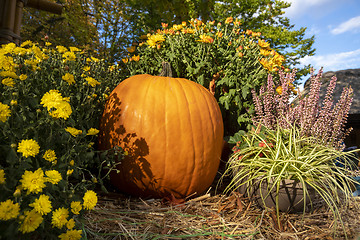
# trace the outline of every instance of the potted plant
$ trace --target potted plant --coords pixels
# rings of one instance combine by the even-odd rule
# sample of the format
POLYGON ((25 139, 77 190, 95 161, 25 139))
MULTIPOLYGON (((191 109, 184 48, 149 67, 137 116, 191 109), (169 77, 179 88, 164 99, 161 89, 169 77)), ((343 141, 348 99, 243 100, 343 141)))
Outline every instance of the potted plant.
POLYGON ((307 206, 312 206, 313 198, 316 195, 322 199, 332 211, 335 217, 339 216, 338 205, 347 203, 351 195, 354 182, 350 175, 352 162, 351 157, 355 150, 346 152, 342 151, 345 146, 341 143, 349 131, 345 131, 344 127, 352 99, 352 88, 345 88, 341 97, 337 104, 333 106, 332 95, 336 80, 335 76, 331 81, 325 98, 321 104, 319 103, 320 79, 322 71, 320 69, 319 74, 311 76, 311 90, 308 96, 298 96, 297 104, 292 103, 289 99, 296 92, 292 84, 296 71, 288 74, 280 73, 280 82, 276 85, 270 75, 266 86, 261 87, 259 95, 253 92, 256 113, 253 120, 255 127, 249 132, 240 131, 230 139, 230 143, 235 143, 225 174, 230 173, 233 177, 226 191, 235 189, 255 200, 261 205, 267 207, 275 207, 278 218, 280 211, 288 212, 301 210, 305 213, 307 206))

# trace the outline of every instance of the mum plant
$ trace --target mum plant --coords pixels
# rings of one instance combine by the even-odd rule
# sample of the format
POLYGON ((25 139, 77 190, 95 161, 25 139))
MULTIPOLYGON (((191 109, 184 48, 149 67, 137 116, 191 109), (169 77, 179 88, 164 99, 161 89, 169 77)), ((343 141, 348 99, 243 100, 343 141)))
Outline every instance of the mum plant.
POLYGON ((296 72, 285 74, 280 71, 280 84, 276 85, 269 74, 267 86, 261 86, 259 96, 253 90, 253 95, 256 108, 256 113, 253 120, 255 127, 250 131, 237 133, 231 140, 235 145, 226 172, 234 175, 227 190, 238 189, 249 196, 257 198, 260 204, 267 206, 274 206, 279 217, 279 211, 290 211, 302 209, 305 213, 307 205, 311 205, 315 195, 319 196, 331 210, 336 218, 340 216, 338 206, 347 204, 352 192, 354 182, 351 177, 351 170, 355 167, 351 159, 353 151, 344 152, 341 142, 346 134, 344 127, 352 99, 352 88, 345 88, 341 97, 337 104, 333 106, 332 95, 336 80, 335 76, 331 82, 321 106, 319 97, 321 70, 316 76, 312 75, 311 80, 311 90, 307 96, 298 96, 296 103, 291 103, 289 99, 294 91, 292 84, 296 72))
POLYGON ((118 69, 107 66, 104 62, 77 48, 60 46, 54 47, 47 41, 44 46, 27 41, 19 47, 11 43, 0 47, 0 192, 0 237, 18 239, 41 238, 80 239, 82 235, 81 216, 84 212, 93 209, 97 202, 97 196, 93 189, 95 183, 102 180, 99 173, 91 170, 101 165, 94 149, 94 143, 98 132, 97 128, 107 94, 117 83, 112 79, 120 79, 118 69))
POLYGON ((241 129, 245 129, 250 122, 254 107, 252 102, 251 89, 257 89, 265 82, 268 73, 276 74, 279 69, 286 69, 283 65, 285 59, 269 47, 269 43, 261 37, 261 33, 242 28, 240 20, 229 17, 223 22, 216 23, 212 21, 204 22, 196 19, 171 26, 163 23, 162 28, 146 35, 137 43, 128 48, 129 57, 122 60, 131 75, 144 74, 158 75, 161 71, 163 62, 169 62, 172 68, 173 77, 184 78, 194 81, 209 89, 213 93, 219 104, 222 112, 225 128, 225 136, 230 136, 241 129))

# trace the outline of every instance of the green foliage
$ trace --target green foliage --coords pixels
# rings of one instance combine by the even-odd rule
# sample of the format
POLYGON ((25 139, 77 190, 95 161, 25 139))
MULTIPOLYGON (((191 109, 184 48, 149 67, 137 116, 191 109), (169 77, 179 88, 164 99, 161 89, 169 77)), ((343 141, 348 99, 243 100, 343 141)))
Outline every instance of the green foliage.
MULTIPOLYGON (((24 42, 19 48, 12 44, 4 45, 0 50, 0 88, 1 92, 0 97, 0 217, 1 223, 0 230, 1 236, 19 239, 41 236, 41 238, 51 239, 61 234, 72 234, 71 230, 66 231, 67 223, 75 232, 80 226, 80 216, 87 208, 92 210, 97 199, 95 193, 89 190, 94 187, 94 183, 102 182, 103 178, 100 174, 103 165, 112 164, 113 158, 100 158, 94 148, 96 139, 98 125, 107 96, 120 79, 119 70, 112 66, 108 66, 104 61, 93 57, 77 48, 58 46, 53 49, 47 41, 44 48, 31 42, 24 42), (2 215, 6 210, 5 201, 10 201, 19 206, 19 210, 14 212, 10 220, 2 215), (49 202, 40 202, 37 207, 50 206, 50 211, 42 215, 32 204, 42 196, 48 197, 49 202), (82 209, 80 213, 74 213, 71 203, 78 200, 82 209), (60 211, 68 211, 69 215, 63 218, 57 216, 55 212, 62 208, 66 209, 60 211), (27 221, 29 215, 38 220, 27 221), (75 219, 76 228, 70 226, 75 219), (56 180, 51 180, 51 175, 55 174, 56 180)), ((122 149, 117 149, 120 154, 122 149)))
POLYGON ((254 108, 252 101, 251 89, 256 89, 266 82, 268 72, 276 73, 279 68, 283 68, 282 64, 283 58, 269 48, 264 40, 260 38, 260 33, 255 33, 249 30, 244 31, 239 21, 229 18, 223 23, 209 22, 205 23, 197 20, 175 25, 170 28, 163 24, 164 29, 153 34, 148 34, 146 39, 137 46, 129 47, 129 57, 123 60, 131 75, 140 74, 148 74, 157 75, 161 72, 162 62, 169 62, 172 68, 173 77, 185 78, 201 84, 206 88, 210 88, 218 102, 222 111, 225 128, 225 135, 232 135, 240 129, 245 129, 251 118, 254 108))
MULTIPOLYGON (((233 148, 234 152, 229 160, 228 167, 225 174, 232 174, 233 178, 226 191, 245 187, 248 193, 254 191, 254 186, 267 186, 268 193, 272 191, 275 192, 276 208, 279 215, 279 190, 281 185, 284 180, 294 180, 302 185, 304 199, 304 211, 308 200, 311 204, 310 192, 313 191, 322 198, 333 213, 335 218, 341 217, 337 207, 341 204, 346 206, 352 193, 351 188, 354 182, 350 176, 350 170, 353 164, 349 157, 355 152, 341 152, 332 147, 317 143, 315 138, 301 135, 300 129, 294 126, 289 129, 284 129, 278 126, 274 131, 265 127, 254 129, 245 134, 237 134, 237 145, 233 148), (341 165, 336 163, 341 161, 341 165)), ((260 196, 263 202, 269 196, 260 192, 260 196)))
MULTIPOLYGON (((115 62, 124 57, 126 48, 138 37, 158 27, 163 22, 176 24, 198 18, 204 21, 210 21, 223 22, 229 16, 240 18, 244 29, 250 29, 255 32, 261 32, 269 42, 270 46, 286 58, 285 66, 292 68, 299 63, 300 58, 313 55, 315 51, 312 47, 315 37, 305 38, 306 28, 294 29, 288 18, 283 16, 284 10, 291 5, 282 1, 266 0, 224 0, 220 1, 186 0, 169 1, 165 0, 156 1, 130 0, 123 1, 111 0, 102 1, 86 0, 59 0, 65 6, 62 17, 26 8, 24 17, 22 35, 25 40, 34 40, 39 41, 46 33, 56 45, 73 46, 80 46, 85 45, 91 49, 97 49, 101 57, 106 57, 111 62, 115 62)), ((309 66, 305 66, 297 72, 298 77, 309 73, 309 66)))

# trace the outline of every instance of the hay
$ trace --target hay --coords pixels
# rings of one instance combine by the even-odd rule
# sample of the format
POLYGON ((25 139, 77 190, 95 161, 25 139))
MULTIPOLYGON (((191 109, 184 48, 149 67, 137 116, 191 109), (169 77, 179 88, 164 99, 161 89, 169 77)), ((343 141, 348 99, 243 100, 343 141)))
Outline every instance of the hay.
POLYGON ((352 198, 348 207, 340 207, 341 214, 344 225, 336 225, 332 213, 321 204, 311 213, 288 214, 282 213, 280 217, 280 227, 277 223, 275 211, 271 209, 263 210, 237 192, 227 195, 209 193, 174 206, 160 199, 147 199, 135 198, 116 193, 106 194, 100 194, 98 203, 95 209, 85 215, 84 229, 88 239, 211 239, 302 239, 306 240, 319 239, 346 239, 345 233, 348 239, 356 239, 357 233, 360 233, 360 198, 356 197, 352 198))

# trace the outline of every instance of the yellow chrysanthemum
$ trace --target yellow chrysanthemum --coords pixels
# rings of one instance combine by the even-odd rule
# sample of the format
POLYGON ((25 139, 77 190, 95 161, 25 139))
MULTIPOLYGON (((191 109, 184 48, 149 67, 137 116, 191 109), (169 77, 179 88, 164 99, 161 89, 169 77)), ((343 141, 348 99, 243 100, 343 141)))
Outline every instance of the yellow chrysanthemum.
POLYGON ((35 211, 35 209, 34 209, 30 211, 25 211, 24 215, 24 219, 21 224, 19 228, 19 231, 23 233, 27 233, 35 231, 40 225, 43 221, 43 218, 41 214, 35 211))
POLYGON ((63 46, 56 46, 57 51, 60 53, 65 53, 67 50, 67 48, 63 46))
POLYGON ((99 132, 99 130, 95 128, 90 128, 87 133, 87 135, 97 135, 99 132))
POLYGON ((75 128, 71 127, 68 127, 64 130, 68 132, 73 136, 76 137, 77 135, 82 134, 82 130, 79 130, 75 128))
POLYGON ((63 233, 59 235, 59 239, 64 240, 77 240, 81 239, 82 235, 82 230, 69 230, 65 233, 63 233))
POLYGON ((90 66, 84 66, 83 69, 83 71, 87 72, 90 71, 91 67, 90 69, 90 66))
POLYGON ((69 47, 70 51, 73 52, 77 52, 81 51, 79 48, 75 47, 69 47))
POLYGON ((35 43, 31 42, 33 41, 28 40, 24 41, 20 46, 22 47, 31 46, 35 43))
POLYGON ((65 61, 74 61, 76 60, 76 56, 74 52, 68 51, 69 52, 65 52, 63 55, 64 62, 65 61))
POLYGON ((49 91, 43 95, 43 96, 40 103, 49 110, 52 108, 57 108, 64 100, 64 99, 61 94, 58 90, 51 90, 49 91))
POLYGON ((200 38, 200 40, 197 40, 197 41, 205 43, 213 43, 214 39, 213 41, 213 38, 205 34, 203 34, 199 36, 200 38))
POLYGON ((5 175, 4 169, 0 169, 0 184, 4 184, 6 180, 5 175))
POLYGON ((34 210, 42 215, 45 215, 51 212, 52 207, 51 202, 49 199, 49 196, 43 194, 38 197, 40 198, 35 199, 35 201, 33 203, 29 204, 29 206, 34 208, 34 210))
POLYGON ((153 34, 155 35, 151 35, 148 37, 147 44, 150 46, 148 47, 153 47, 153 49, 156 45, 165 41, 165 39, 164 35, 160 34, 153 34))
POLYGON ((15 84, 14 80, 12 79, 14 78, 7 77, 9 78, 4 78, 1 82, 2 84, 9 87, 13 87, 15 84))
POLYGON ((88 77, 84 79, 88 82, 88 85, 89 83, 92 87, 96 87, 95 86, 100 84, 100 82, 99 82, 93 78, 92 77, 88 77))
POLYGON ((260 39, 258 40, 258 44, 261 48, 268 49, 270 47, 270 43, 263 41, 265 40, 260 39))
POLYGON ((47 170, 49 171, 45 171, 46 178, 46 182, 49 182, 53 184, 57 184, 58 182, 62 180, 62 177, 60 173, 56 170, 47 170))
POLYGON ((1 73, 0 71, 0 76, 5 77, 9 77, 15 79, 19 78, 18 77, 16 73, 12 71, 2 71, 1 73))
POLYGON ((20 207, 21 206, 17 203, 15 203, 11 200, 9 199, 5 201, 0 203, 0 220, 9 220, 15 218, 19 215, 20 207))
POLYGON ((6 122, 9 116, 10 118, 11 114, 10 107, 7 105, 0 102, 0 121, 2 122, 6 122))
POLYGON ((88 209, 89 210, 93 209, 96 205, 98 200, 97 196, 95 192, 91 190, 88 190, 85 194, 83 198, 83 203, 84 209, 88 209))
POLYGON ((56 154, 54 150, 49 149, 47 150, 46 151, 43 156, 44 159, 50 162, 53 162, 57 160, 56 154))
POLYGON ((62 75, 62 79, 68 83, 70 85, 74 83, 75 83, 74 76, 72 74, 68 73, 66 73, 63 77, 62 75))
POLYGON ((62 97, 61 93, 57 90, 50 90, 49 92, 45 93, 40 102, 44 107, 46 107, 49 112, 50 115, 55 118, 64 118, 65 120, 71 115, 72 111, 71 106, 69 103, 70 99, 65 97, 62 97))
POLYGON ((69 219, 66 225, 67 229, 71 230, 72 229, 75 227, 75 220, 73 219, 69 219))
POLYGON ((67 222, 67 218, 69 217, 69 213, 68 209, 67 209, 63 207, 56 209, 53 213, 52 218, 52 222, 53 227, 62 228, 67 222))
POLYGON ((24 157, 26 157, 30 156, 35 157, 39 152, 40 147, 38 143, 35 140, 31 139, 25 139, 27 140, 23 140, 19 143, 17 152, 18 152, 22 153, 24 157))
POLYGON ((61 118, 65 119, 65 120, 69 118, 72 112, 71 105, 67 102, 64 101, 60 103, 60 104, 56 109, 49 112, 49 115, 55 118, 61 118))
POLYGON ((82 206, 80 201, 72 201, 71 204, 71 211, 72 213, 77 215, 80 214, 81 209, 82 211, 82 206))
POLYGON ((34 193, 38 193, 42 191, 42 190, 45 186, 45 179, 43 170, 40 168, 35 171, 34 172, 26 170, 24 174, 23 173, 22 178, 20 181, 22 185, 22 189, 27 190, 27 194, 34 193))

